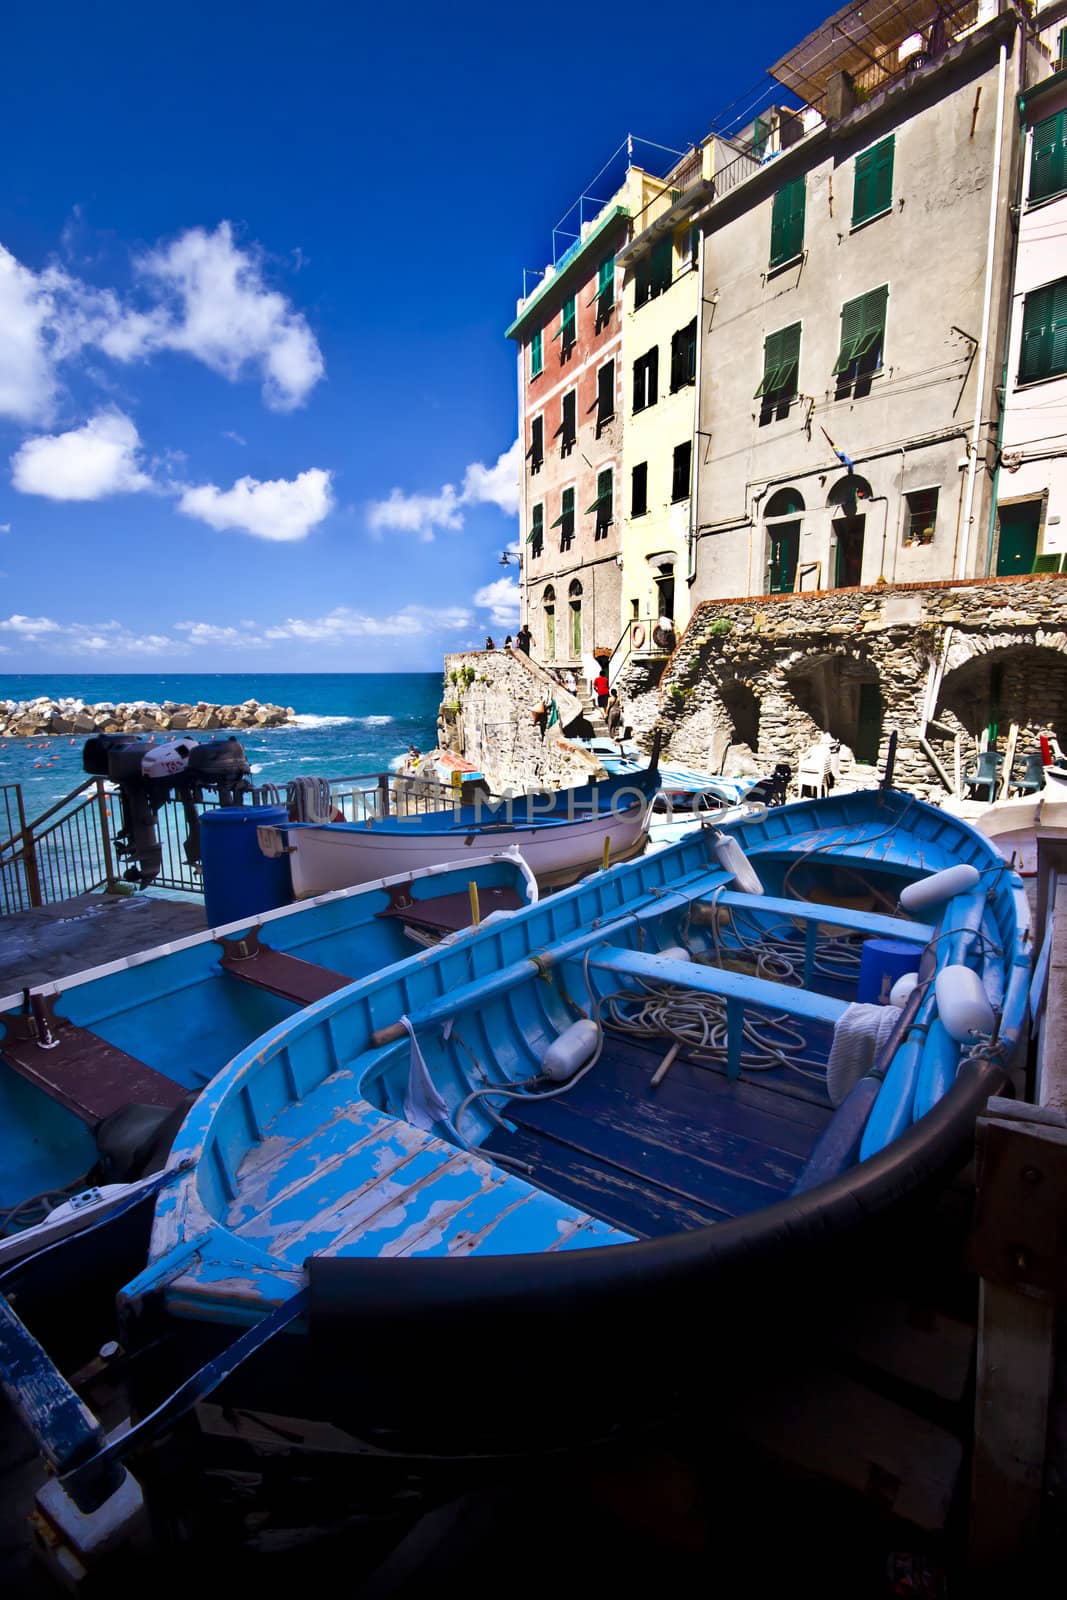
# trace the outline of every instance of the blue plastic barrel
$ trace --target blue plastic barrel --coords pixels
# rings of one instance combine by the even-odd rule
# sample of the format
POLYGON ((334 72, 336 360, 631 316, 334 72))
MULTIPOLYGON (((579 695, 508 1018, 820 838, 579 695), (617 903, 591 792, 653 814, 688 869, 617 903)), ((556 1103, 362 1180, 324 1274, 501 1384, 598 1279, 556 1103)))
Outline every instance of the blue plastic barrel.
POLYGON ((862 947, 856 1002, 870 1004, 887 1003, 890 991, 897 980, 906 973, 918 971, 921 954, 920 947, 910 942, 871 938, 865 941, 862 947))
POLYGON ((264 825, 283 826, 288 822, 287 808, 281 804, 264 806, 222 807, 206 811, 201 818, 201 855, 206 917, 209 928, 219 926, 288 904, 293 899, 288 855, 269 858, 258 847, 257 828, 264 825))

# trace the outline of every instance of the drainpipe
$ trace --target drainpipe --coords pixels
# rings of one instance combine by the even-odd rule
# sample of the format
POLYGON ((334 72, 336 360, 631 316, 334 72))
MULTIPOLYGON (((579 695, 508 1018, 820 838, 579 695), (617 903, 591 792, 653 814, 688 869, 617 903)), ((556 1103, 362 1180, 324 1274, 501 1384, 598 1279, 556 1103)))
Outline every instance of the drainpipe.
POLYGON ((692 486, 691 492, 686 573, 687 586, 691 588, 696 576, 696 556, 697 546, 696 529, 698 525, 698 501, 700 474, 699 450, 701 446, 700 422, 702 375, 702 354, 704 303, 703 294, 706 238, 702 237, 700 249, 700 261, 698 275, 698 308, 696 346, 696 376, 694 404, 692 486))
POLYGON ((996 239, 1007 68, 1007 43, 1002 40, 999 50, 997 97, 994 131, 994 143, 986 253, 986 262, 974 415, 968 452, 968 464, 959 553, 956 577, 963 580, 968 574, 971 546, 971 529, 978 458, 978 443, 981 426, 986 368, 987 364, 993 288, 994 258, 996 239))

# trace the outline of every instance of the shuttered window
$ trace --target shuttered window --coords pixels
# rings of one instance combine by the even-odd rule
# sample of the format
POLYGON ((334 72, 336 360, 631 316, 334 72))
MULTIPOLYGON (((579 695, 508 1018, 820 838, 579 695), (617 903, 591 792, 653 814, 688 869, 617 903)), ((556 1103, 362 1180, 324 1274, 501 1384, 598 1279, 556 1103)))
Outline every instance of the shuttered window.
POLYGON ((1027 295, 1024 302, 1023 330, 1018 382, 1022 384, 1067 373, 1067 277, 1027 295))
POLYGON ((755 398, 762 398, 766 404, 778 404, 796 396, 801 332, 801 324, 797 323, 768 335, 765 340, 763 378, 755 393, 755 398))
POLYGON ((1029 200, 1033 202, 1067 190, 1067 111, 1062 111, 1035 124, 1033 134, 1029 194, 1029 200))
POLYGON ((894 136, 891 135, 856 158, 855 164, 852 227, 856 226, 888 210, 891 205, 894 158, 894 136))
POLYGON ((696 318, 672 335, 671 348, 671 366, 670 387, 672 393, 694 382, 696 375, 696 318))
POLYGON ((647 491, 648 468, 646 463, 637 464, 632 470, 631 481, 631 517, 637 517, 646 514, 648 508, 647 491))
POLYGON ((671 235, 654 245, 651 257, 651 295, 656 296, 670 287, 673 279, 673 248, 671 235))
POLYGON ((561 438, 561 456, 568 456, 576 441, 576 391, 572 389, 563 395, 561 407, 561 423, 559 431, 561 438))
POLYGON ((531 547, 531 557, 537 557, 543 552, 544 526, 544 503, 536 503, 532 509, 532 523, 530 532, 527 538, 527 542, 531 547))
POLYGON ((770 258, 769 264, 772 269, 798 257, 803 250, 806 194, 806 179, 802 176, 778 190, 774 197, 772 208, 770 258))
POLYGON ((561 497, 561 515, 553 522, 552 527, 560 529, 560 550, 567 550, 573 540, 575 515, 574 509, 575 491, 572 487, 563 490, 561 497))
POLYGON ((674 448, 672 475, 672 501, 678 501, 689 497, 690 492, 692 441, 686 441, 674 448))
POLYGON ((842 387, 858 377, 879 369, 882 363, 888 286, 882 286, 844 304, 841 314, 841 344, 833 371, 842 387))
POLYGON ((656 403, 657 397, 658 367, 658 347, 654 346, 645 355, 635 361, 633 372, 633 411, 638 412, 656 403))
POLYGON ((531 379, 541 374, 543 367, 543 332, 539 330, 532 335, 530 347, 530 375, 531 379))
POLYGON ((600 368, 597 375, 597 424, 598 432, 615 414, 615 362, 611 361, 600 368))
POLYGON ((593 298, 596 304, 596 316, 598 321, 603 321, 610 313, 614 304, 615 259, 612 255, 601 263, 598 272, 597 289, 593 298))
POLYGON ((649 256, 645 255, 637 260, 634 271, 635 283, 635 307, 639 308, 645 304, 650 297, 651 285, 651 264, 649 256))
POLYGON ((595 529, 595 538, 599 540, 606 537, 613 518, 613 472, 611 468, 599 471, 597 479, 597 497, 591 506, 587 508, 587 514, 595 513, 596 518, 595 529))
POLYGON ((576 342, 576 332, 577 324, 575 295, 571 295, 563 302, 560 325, 553 337, 560 340, 561 348, 561 357, 569 352, 576 342))
POLYGON ((541 469, 544 459, 544 425, 543 416, 539 415, 532 420, 531 427, 531 443, 528 453, 531 473, 536 473, 541 469))

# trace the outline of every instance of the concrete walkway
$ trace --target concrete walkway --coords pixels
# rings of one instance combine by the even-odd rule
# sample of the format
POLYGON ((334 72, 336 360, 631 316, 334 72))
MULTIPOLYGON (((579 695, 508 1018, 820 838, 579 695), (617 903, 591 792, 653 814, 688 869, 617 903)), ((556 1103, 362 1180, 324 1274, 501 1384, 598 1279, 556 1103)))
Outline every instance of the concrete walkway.
POLYGON ((51 981, 202 931, 207 926, 202 903, 176 900, 146 894, 114 895, 93 893, 19 913, 0 919, 0 996, 51 981))

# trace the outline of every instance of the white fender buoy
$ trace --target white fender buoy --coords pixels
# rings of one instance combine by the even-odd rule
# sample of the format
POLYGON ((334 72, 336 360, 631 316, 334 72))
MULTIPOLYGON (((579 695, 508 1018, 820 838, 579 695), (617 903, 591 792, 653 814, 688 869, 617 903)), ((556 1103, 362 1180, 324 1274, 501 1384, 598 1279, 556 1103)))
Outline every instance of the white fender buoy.
POLYGON ((765 892, 758 875, 736 839, 716 829, 712 837, 712 849, 721 866, 732 875, 737 887, 741 892, 760 896, 765 892))
POLYGON ((660 957, 673 960, 689 962, 693 959, 690 951, 681 945, 673 945, 654 953, 660 957))
POLYGON ((590 1060, 597 1046, 600 1030, 592 1020, 583 1018, 573 1023, 562 1032, 548 1048, 541 1062, 541 1073, 553 1081, 562 1082, 569 1080, 590 1060))
POLYGON ((971 1043, 977 1036, 991 1036, 995 1027, 995 1015, 979 976, 974 970, 961 964, 949 964, 938 973, 935 982, 935 992, 939 1018, 950 1037, 960 1043, 971 1043))
POLYGON ((980 873, 973 865, 960 864, 940 871, 909 885, 901 891, 899 898, 900 907, 911 914, 930 906, 946 901, 961 893, 972 889, 979 883, 980 873))
POLYGON ((892 986, 889 996, 889 1004, 898 1008, 903 1008, 919 980, 916 972, 908 972, 901 975, 892 986))

